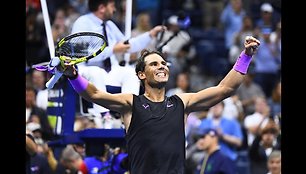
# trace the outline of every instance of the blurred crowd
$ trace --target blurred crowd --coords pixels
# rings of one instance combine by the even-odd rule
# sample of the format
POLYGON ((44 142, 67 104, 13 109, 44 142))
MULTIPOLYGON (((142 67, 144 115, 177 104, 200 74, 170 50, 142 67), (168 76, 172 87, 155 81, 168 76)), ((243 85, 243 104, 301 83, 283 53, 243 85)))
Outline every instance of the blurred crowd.
MULTIPOLYGON (((164 24, 168 29, 146 46, 150 49, 157 49, 162 45, 161 51, 166 57, 170 67, 171 77, 166 87, 168 96, 184 92, 195 92, 201 89, 216 85, 219 81, 232 67, 244 46, 244 40, 247 35, 251 35, 260 40, 261 45, 254 57, 245 79, 235 94, 207 110, 190 114, 186 122, 186 174, 195 174, 201 172, 201 168, 209 154, 203 138, 217 136, 217 144, 221 151, 234 165, 236 174, 280 174, 281 138, 281 1, 257 0, 179 0, 175 1, 167 0, 133 0, 132 27, 132 36, 136 36, 150 30, 154 25, 164 24), (190 17, 191 22, 189 26, 183 28, 179 23, 180 11, 184 11, 184 15, 190 17), (212 129, 215 134, 202 133, 208 129, 212 129)), ((114 147, 102 143, 95 154, 85 154, 86 144, 69 144, 58 153, 46 143, 59 137, 54 131, 55 125, 47 111, 50 104, 48 100, 49 93, 45 86, 51 74, 30 68, 32 65, 49 61, 50 59, 42 12, 39 0, 26 0, 26 130, 31 133, 39 147, 38 152, 31 160, 31 173, 71 173, 83 170, 82 165, 92 166, 98 162, 101 169, 105 168, 105 173, 111 171, 112 161, 120 155, 121 161, 126 155, 124 147, 114 147)), ((79 16, 88 13, 87 0, 46 0, 50 17, 51 28, 54 43, 71 32, 72 24, 79 16)), ((109 114, 99 118, 77 112, 74 125, 74 131, 81 131, 85 129, 96 128, 110 129, 123 127, 120 117, 109 114)), ((124 34, 125 28, 125 0, 116 0, 116 12, 113 20, 124 34)), ((133 65, 140 53, 132 53, 128 64, 133 65)), ((104 172, 93 167, 89 173, 104 172)), ((124 167, 117 171, 122 174, 127 172, 124 167)), ((212 171, 216 170, 212 164, 212 171)))

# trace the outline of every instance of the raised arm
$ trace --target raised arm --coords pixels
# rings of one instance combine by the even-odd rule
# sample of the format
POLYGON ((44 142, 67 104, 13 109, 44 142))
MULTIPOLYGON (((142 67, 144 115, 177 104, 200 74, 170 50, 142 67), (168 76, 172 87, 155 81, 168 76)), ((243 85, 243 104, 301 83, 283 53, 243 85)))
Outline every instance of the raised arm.
POLYGON ((228 74, 224 77, 218 85, 210 88, 204 89, 196 93, 185 93, 177 95, 183 100, 185 106, 186 112, 190 112, 199 111, 210 108, 212 106, 226 98, 232 95, 240 85, 242 82, 246 73, 252 57, 260 44, 260 42, 255 38, 251 36, 247 36, 244 43, 245 49, 241 53, 235 64, 228 74))
POLYGON ((132 104, 133 94, 113 94, 97 89, 95 86, 80 75, 78 73, 74 66, 72 66, 67 63, 65 63, 65 68, 64 75, 69 78, 68 79, 71 84, 77 93, 85 99, 91 102, 95 103, 111 110, 116 111, 122 114, 124 114, 132 110, 132 104))

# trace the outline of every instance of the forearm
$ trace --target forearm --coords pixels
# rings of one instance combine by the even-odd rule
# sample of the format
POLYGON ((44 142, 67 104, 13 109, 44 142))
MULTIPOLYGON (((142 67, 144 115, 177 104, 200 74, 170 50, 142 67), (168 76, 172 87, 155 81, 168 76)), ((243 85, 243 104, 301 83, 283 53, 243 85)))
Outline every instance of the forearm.
POLYGON ((131 38, 129 41, 129 42, 131 46, 129 50, 128 51, 128 52, 133 53, 139 51, 140 51, 148 46, 148 45, 152 39, 149 34, 149 32, 146 32, 134 38, 131 38))
POLYGON ((37 151, 37 145, 32 139, 27 136, 29 135, 26 135, 26 148, 27 152, 31 155, 35 155, 37 151))
POLYGON ((83 77, 77 74, 75 77, 70 77, 69 80, 72 86, 78 94, 86 100, 90 102, 95 103, 108 109, 119 112, 120 113, 128 108, 130 109, 131 108, 131 104, 132 94, 113 94, 97 89, 93 84, 89 82, 83 77))
POLYGON ((245 51, 242 51, 232 69, 219 84, 218 86, 225 87, 226 91, 225 91, 227 96, 227 94, 231 94, 230 95, 236 91, 244 79, 244 76, 247 72, 249 66, 251 62, 252 56, 245 54, 245 51))
POLYGON ((58 162, 57 161, 55 158, 52 150, 49 150, 46 155, 47 156, 47 160, 50 167, 52 171, 55 171, 57 167, 58 162))
POLYGON ((227 97, 227 96, 231 96, 239 87, 242 82, 243 82, 244 78, 244 74, 240 73, 233 69, 230 70, 230 71, 222 80, 218 85, 218 87, 222 88, 223 94, 223 95, 227 97))
POLYGON ((236 147, 240 147, 242 144, 242 140, 236 137, 229 135, 223 134, 221 139, 225 142, 231 145, 236 147))
MULTIPOLYGON (((226 98, 234 94, 236 90, 237 90, 244 79, 245 73, 248 68, 249 63, 245 61, 245 58, 250 58, 248 57, 242 57, 240 56, 237 61, 233 68, 230 71, 217 86, 204 89, 194 94, 187 94, 187 96, 181 96, 186 103, 186 110, 198 111, 199 110, 208 108, 212 106, 226 98)), ((244 52, 241 53, 244 54, 244 52)))
POLYGON ((87 100, 91 102, 93 102, 95 101, 95 97, 98 92, 98 89, 86 79, 77 73, 77 71, 75 71, 73 76, 68 77, 68 79, 70 83, 76 92, 81 96, 87 100))

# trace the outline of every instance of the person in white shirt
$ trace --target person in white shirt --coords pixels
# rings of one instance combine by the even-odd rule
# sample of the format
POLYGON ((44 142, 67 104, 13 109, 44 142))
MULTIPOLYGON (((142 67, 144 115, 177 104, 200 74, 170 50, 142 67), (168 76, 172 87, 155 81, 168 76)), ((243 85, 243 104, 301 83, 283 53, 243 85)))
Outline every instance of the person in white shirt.
MULTIPOLYGON (((106 90, 111 93, 128 93, 139 94, 140 88, 140 82, 135 73, 133 68, 126 66, 120 66, 116 54, 132 53, 140 51, 148 46, 151 40, 156 37, 159 32, 167 28, 163 26, 157 26, 152 29, 151 30, 133 38, 126 38, 124 35, 111 19, 116 10, 115 4, 115 0, 88 0, 89 13, 81 16, 74 22, 71 33, 84 32, 94 32, 99 33, 105 36, 108 42, 108 45, 100 55, 86 62, 78 64, 78 69, 79 73, 89 78, 88 80, 95 84, 98 88, 105 91, 106 90), (104 62, 109 61, 110 57, 109 68, 102 64, 104 62), (124 43, 127 39, 129 43, 124 43), (103 25, 105 25, 105 32, 103 25)), ((106 111, 106 109, 102 109, 100 112, 106 111)), ((101 107, 94 104, 94 107, 101 107)))

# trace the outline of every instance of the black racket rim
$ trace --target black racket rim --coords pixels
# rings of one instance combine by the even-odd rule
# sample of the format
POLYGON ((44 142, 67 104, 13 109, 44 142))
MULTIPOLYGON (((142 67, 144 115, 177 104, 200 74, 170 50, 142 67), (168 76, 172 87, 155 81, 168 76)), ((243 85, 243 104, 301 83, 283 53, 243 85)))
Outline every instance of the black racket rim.
POLYGON ((102 52, 106 46, 107 45, 108 45, 105 37, 101 34, 93 32, 77 32, 79 33, 75 33, 67 36, 61 39, 57 44, 55 51, 56 56, 61 56, 59 52, 58 54, 58 49, 61 48, 62 44, 63 44, 67 41, 73 38, 81 36, 95 36, 100 38, 103 39, 104 43, 101 47, 101 49, 99 49, 96 53, 95 51, 95 55, 91 55, 83 57, 82 58, 90 59, 94 57, 102 52))

